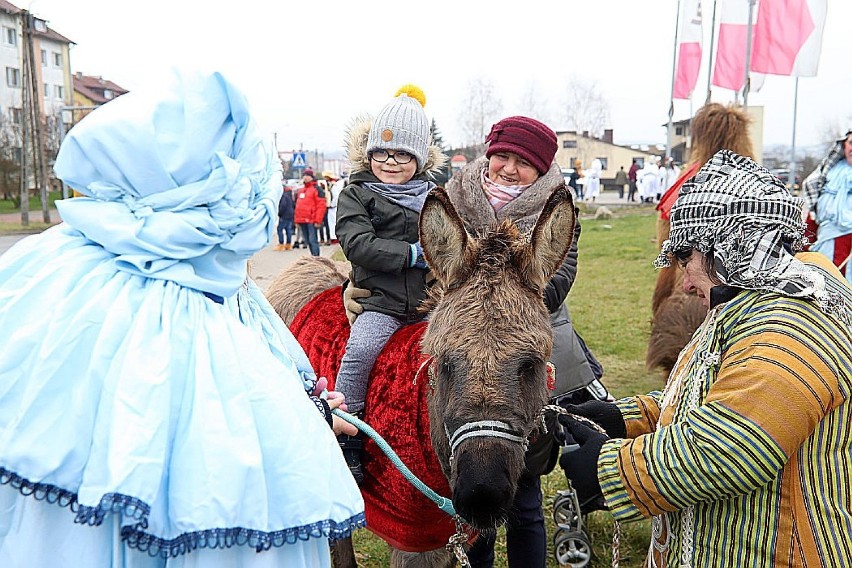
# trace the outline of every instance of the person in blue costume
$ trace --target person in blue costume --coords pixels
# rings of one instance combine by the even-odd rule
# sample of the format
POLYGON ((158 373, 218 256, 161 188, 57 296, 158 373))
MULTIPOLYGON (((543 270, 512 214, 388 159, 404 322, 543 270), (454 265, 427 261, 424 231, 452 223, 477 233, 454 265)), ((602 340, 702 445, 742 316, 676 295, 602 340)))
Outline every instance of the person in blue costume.
POLYGON ((131 92, 99 108, 71 130, 54 164, 57 176, 85 196, 57 202, 64 223, 21 241, 0 257, 0 543, 0 566, 5 568, 126 567, 309 567, 330 565, 329 539, 345 537, 364 524, 363 501, 342 457, 334 432, 348 431, 330 411, 344 402, 338 393, 322 394, 326 379, 317 379, 304 353, 247 273, 247 260, 271 241, 282 187, 277 156, 250 115, 245 97, 220 73, 174 72, 151 91, 131 92))

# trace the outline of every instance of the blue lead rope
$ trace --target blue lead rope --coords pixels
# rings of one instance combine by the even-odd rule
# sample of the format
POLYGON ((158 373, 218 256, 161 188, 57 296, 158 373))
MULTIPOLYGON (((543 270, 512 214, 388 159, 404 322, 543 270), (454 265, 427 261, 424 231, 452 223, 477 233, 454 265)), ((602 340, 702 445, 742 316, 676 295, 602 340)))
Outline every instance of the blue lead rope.
POLYGON ((353 425, 372 439, 408 481, 439 507, 443 511, 452 517, 456 517, 456 513, 451 500, 441 496, 426 485, 413 474, 384 439, 369 425, 355 416, 342 411, 339 409, 333 409, 332 413, 347 422, 353 425))

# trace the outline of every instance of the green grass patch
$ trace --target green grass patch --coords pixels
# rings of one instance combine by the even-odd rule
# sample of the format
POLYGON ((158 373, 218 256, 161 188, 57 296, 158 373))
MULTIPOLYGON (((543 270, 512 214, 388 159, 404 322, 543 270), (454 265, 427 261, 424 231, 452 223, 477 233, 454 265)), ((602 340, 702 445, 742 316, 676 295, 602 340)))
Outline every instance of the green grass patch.
MULTIPOLYGON (((0 199, 0 214, 16 213, 20 213, 20 208, 18 203, 11 200, 0 199)), ((29 201, 29 209, 31 217, 35 213, 40 213, 42 207, 40 198, 37 196, 32 196, 29 201)), ((50 208, 55 208, 54 202, 63 198, 60 192, 48 192, 48 200, 50 208)))
MULTIPOLYGON (((663 379, 659 374, 645 370, 644 362, 649 330, 651 296, 656 276, 652 263, 659 247, 655 241, 656 215, 652 207, 616 209, 616 216, 607 220, 583 219, 579 249, 579 264, 577 278, 567 300, 574 324, 605 369, 604 382, 616 397, 645 393, 662 387, 663 379)), ((586 517, 586 532, 591 537, 594 557, 590 566, 596 568, 610 566, 613 523, 608 512, 596 512, 586 517)), ((620 553, 622 568, 636 568, 642 566, 649 544, 650 522, 640 522, 622 526, 620 553)), ((379 568, 390 564, 387 545, 366 530, 356 532, 354 540, 360 567, 379 568)), ((557 567, 552 552, 552 537, 555 531, 552 515, 552 505, 557 492, 567 487, 564 474, 559 467, 542 479, 544 509, 549 541, 548 567, 557 567)), ((505 531, 501 529, 497 537, 495 567, 507 567, 505 531)))

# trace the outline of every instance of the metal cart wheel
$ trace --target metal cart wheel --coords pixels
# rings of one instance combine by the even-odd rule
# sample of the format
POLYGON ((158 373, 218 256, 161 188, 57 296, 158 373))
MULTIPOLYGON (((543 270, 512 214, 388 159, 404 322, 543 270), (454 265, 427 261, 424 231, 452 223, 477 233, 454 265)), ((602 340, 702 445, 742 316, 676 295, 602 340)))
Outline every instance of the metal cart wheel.
POLYGON ((554 555, 556 560, 560 566, 568 566, 574 568, 584 568, 590 563, 592 555, 592 550, 590 542, 586 534, 581 531, 567 531, 559 527, 554 536, 554 555))
POLYGON ((563 490, 558 492, 553 504, 553 515, 554 523, 559 527, 567 530, 576 532, 582 530, 582 519, 578 499, 574 490, 563 490))

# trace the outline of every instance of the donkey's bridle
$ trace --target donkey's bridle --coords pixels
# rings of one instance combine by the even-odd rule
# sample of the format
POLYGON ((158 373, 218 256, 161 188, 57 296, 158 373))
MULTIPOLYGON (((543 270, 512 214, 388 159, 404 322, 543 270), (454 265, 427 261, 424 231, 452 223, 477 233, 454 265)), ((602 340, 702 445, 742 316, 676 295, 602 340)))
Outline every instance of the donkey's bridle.
POLYGON ((476 437, 495 437, 521 444, 525 452, 528 446, 527 437, 523 433, 513 429, 506 423, 498 420, 482 420, 463 424, 451 434, 445 425, 445 431, 449 441, 450 447, 450 459, 452 459, 456 449, 462 442, 468 439, 476 437))
MULTIPOLYGON (((450 445, 450 460, 452 460, 456 449, 463 441, 476 437, 487 437, 498 438, 521 444, 525 452, 528 446, 527 436, 520 431, 513 429, 508 423, 497 420, 481 420, 463 424, 451 433, 445 425, 444 429, 450 445)), ((415 383, 423 368, 427 369, 430 388, 434 391, 436 359, 431 355, 422 363, 415 374, 415 383)))

